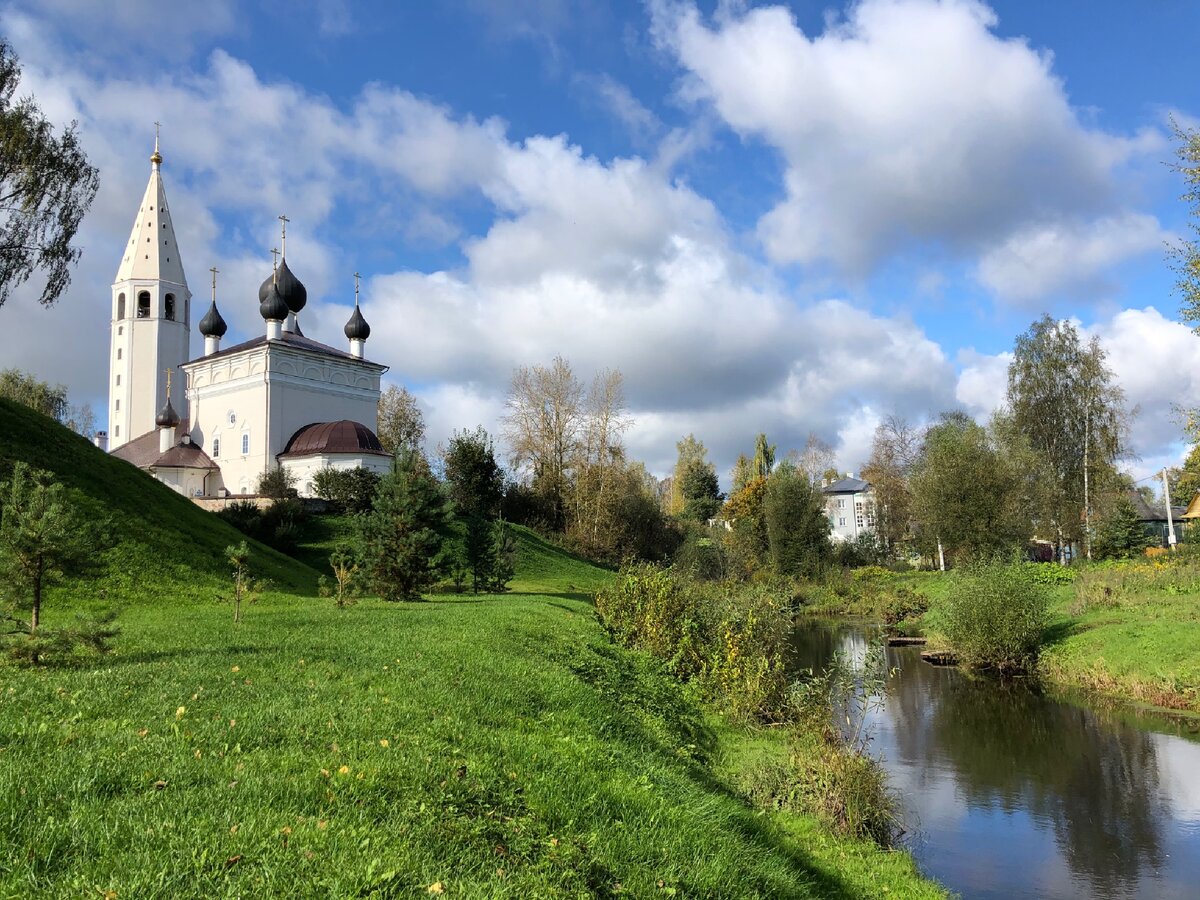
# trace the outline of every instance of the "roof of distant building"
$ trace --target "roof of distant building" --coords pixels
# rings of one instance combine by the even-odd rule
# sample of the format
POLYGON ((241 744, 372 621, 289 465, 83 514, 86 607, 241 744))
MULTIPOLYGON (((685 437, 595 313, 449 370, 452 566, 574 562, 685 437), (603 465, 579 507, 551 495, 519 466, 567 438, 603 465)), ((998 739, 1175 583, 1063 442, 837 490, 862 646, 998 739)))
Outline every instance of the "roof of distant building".
POLYGON ((857 493, 865 491, 870 488, 870 483, 861 479, 851 477, 847 477, 834 482, 821 488, 824 493, 832 494, 837 493, 857 493))
MULTIPOLYGON (((304 336, 298 332, 290 332, 284 331, 280 337, 269 341, 273 344, 283 344, 294 348, 336 357, 357 362, 366 362, 370 365, 380 365, 375 363, 353 357, 349 353, 304 336)), ((206 362, 266 344, 268 340, 265 335, 259 335, 254 338, 191 361, 191 363, 206 362)))
POLYGON ((159 456, 150 467, 155 469, 170 468, 217 469, 217 464, 197 445, 186 437, 178 443, 159 456))
POLYGON ((363 424, 349 420, 341 420, 333 422, 312 423, 298 430, 291 438, 279 458, 323 454, 345 453, 390 456, 372 430, 363 424))
MULTIPOLYGON (((1137 490, 1131 490, 1127 495, 1134 508, 1140 521, 1147 522, 1167 522, 1167 517, 1165 506, 1159 503, 1150 504, 1137 490)), ((1185 514, 1187 507, 1173 505, 1171 509, 1172 517, 1177 520, 1185 514)))
MULTIPOLYGON (((112 456, 126 461, 140 468, 147 468, 154 464, 161 454, 158 429, 154 429, 129 441, 111 452, 112 456)), ((189 430, 189 422, 185 419, 178 422, 176 434, 187 435, 189 430)))

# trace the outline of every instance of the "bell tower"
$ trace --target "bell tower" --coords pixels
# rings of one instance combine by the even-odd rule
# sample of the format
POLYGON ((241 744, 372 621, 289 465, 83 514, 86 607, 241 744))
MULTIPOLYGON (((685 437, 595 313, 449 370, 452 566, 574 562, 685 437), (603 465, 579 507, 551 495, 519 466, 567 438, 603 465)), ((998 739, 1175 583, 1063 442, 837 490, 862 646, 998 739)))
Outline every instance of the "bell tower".
POLYGON ((155 429, 157 407, 164 396, 185 419, 187 411, 182 372, 169 382, 166 373, 189 360, 190 293, 181 261, 161 175, 162 156, 159 151, 156 122, 156 137, 150 177, 112 288, 108 430, 110 451, 155 429))

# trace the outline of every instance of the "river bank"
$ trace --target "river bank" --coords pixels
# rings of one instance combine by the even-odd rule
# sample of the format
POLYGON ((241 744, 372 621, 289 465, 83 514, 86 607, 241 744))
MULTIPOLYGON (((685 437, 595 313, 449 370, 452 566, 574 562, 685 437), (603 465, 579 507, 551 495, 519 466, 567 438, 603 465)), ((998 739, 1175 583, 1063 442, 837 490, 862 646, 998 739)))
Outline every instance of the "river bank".
MULTIPOLYGON (((1115 699, 1200 716, 1200 575, 1200 564, 1187 555, 1172 559, 1142 559, 1063 570, 1051 564, 1044 565, 1050 596, 1050 619, 1046 629, 1038 669, 1042 678, 1055 684, 1092 691, 1115 699)), ((953 587, 953 574, 936 572, 893 573, 871 567, 820 583, 800 586, 797 614, 815 616, 858 616, 886 623, 897 633, 926 635, 934 647, 949 646, 940 630, 938 604, 953 587)))
MULTIPOLYGON (((932 666, 921 661, 918 647, 882 647, 879 628, 859 622, 804 619, 796 624, 792 658, 797 668, 823 668, 836 658, 857 670, 870 669, 872 658, 880 658, 890 674, 876 701, 859 707, 870 751, 879 760, 899 801, 907 834, 903 844, 915 857, 922 872, 967 898, 1061 900, 1084 896, 1105 900, 1130 897, 1191 898, 1200 872, 1200 742, 1176 721, 1095 701, 1097 697, 1048 691, 1036 679, 984 679, 957 668, 932 666)), ((841 708, 831 718, 843 722, 841 708)))

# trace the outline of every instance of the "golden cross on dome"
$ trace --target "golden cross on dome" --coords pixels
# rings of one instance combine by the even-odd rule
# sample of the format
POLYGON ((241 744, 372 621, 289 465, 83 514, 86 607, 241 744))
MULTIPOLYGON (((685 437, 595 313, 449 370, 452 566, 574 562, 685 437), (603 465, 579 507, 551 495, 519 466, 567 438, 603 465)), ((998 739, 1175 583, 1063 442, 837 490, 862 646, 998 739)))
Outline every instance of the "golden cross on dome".
POLYGON ((169 368, 165 370, 166 378, 166 388, 167 398, 169 402, 171 392, 172 374, 172 369, 169 368))
POLYGON ((281 215, 277 218, 281 223, 281 255, 286 259, 286 226, 291 220, 285 215, 281 215))
POLYGON ((217 279, 216 277, 219 271, 215 266, 209 270, 212 274, 212 299, 215 304, 216 292, 216 283, 217 279))
POLYGON ((280 252, 278 248, 272 248, 271 252, 273 259, 273 282, 275 277, 277 269, 280 252))
POLYGON ((354 273, 355 285, 355 302, 357 308, 359 304, 359 282, 361 275, 357 272, 354 273))

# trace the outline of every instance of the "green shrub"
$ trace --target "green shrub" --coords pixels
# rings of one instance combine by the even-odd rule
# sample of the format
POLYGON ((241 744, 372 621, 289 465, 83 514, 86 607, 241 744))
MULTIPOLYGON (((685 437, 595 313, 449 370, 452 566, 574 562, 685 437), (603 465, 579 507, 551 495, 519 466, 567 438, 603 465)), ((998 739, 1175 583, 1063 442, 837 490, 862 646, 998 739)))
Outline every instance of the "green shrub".
POLYGON ((703 675, 705 688, 711 699, 728 714, 739 720, 777 720, 786 702, 787 679, 783 659, 786 642, 791 630, 786 597, 774 585, 758 584, 734 589, 726 588, 717 598, 717 614, 707 618, 715 623, 715 633, 704 637, 709 649, 703 675))
POLYGON ((696 585, 677 577, 669 570, 647 563, 633 563, 623 566, 615 579, 597 593, 595 603, 598 616, 610 633, 623 645, 643 650, 669 661, 674 674, 685 679, 700 673, 703 664, 704 648, 700 637, 703 630, 696 618, 705 610, 696 585))
POLYGON ((975 667, 1012 671, 1026 669, 1036 661, 1047 617, 1048 595, 1046 588, 1037 581, 1028 567, 1020 563, 993 561, 967 565, 956 573, 952 587, 943 604, 942 619, 946 634, 963 663, 975 667))
POLYGON ((851 573, 851 577, 856 581, 879 580, 885 580, 894 577, 896 573, 891 570, 878 565, 867 565, 854 569, 851 573))
POLYGON ((1078 573, 1076 569, 1070 568, 1057 563, 1035 562, 1025 562, 1025 567, 1035 582, 1042 585, 1054 586, 1074 583, 1078 573))
POLYGON ((356 512, 368 511, 372 506, 381 478, 377 473, 362 467, 347 469, 337 469, 326 467, 317 471, 312 478, 311 487, 316 496, 333 504, 343 511, 356 512))
POLYGON ((925 613, 929 605, 927 597, 911 589, 904 587, 898 587, 883 594, 880 599, 879 606, 880 616, 887 625, 895 625, 906 620, 915 618, 925 613))
POLYGON ((307 516, 301 501, 292 497, 277 500, 267 507, 261 509, 254 501, 237 501, 218 511, 217 515, 246 535, 284 553, 295 549, 300 539, 307 516))
POLYGON ((787 683, 783 652, 791 626, 786 594, 773 585, 702 584, 675 571, 643 563, 625 565, 616 578, 596 595, 596 610, 601 621, 618 642, 662 658, 676 677, 697 682, 708 699, 736 720, 777 719, 784 705, 787 683))

